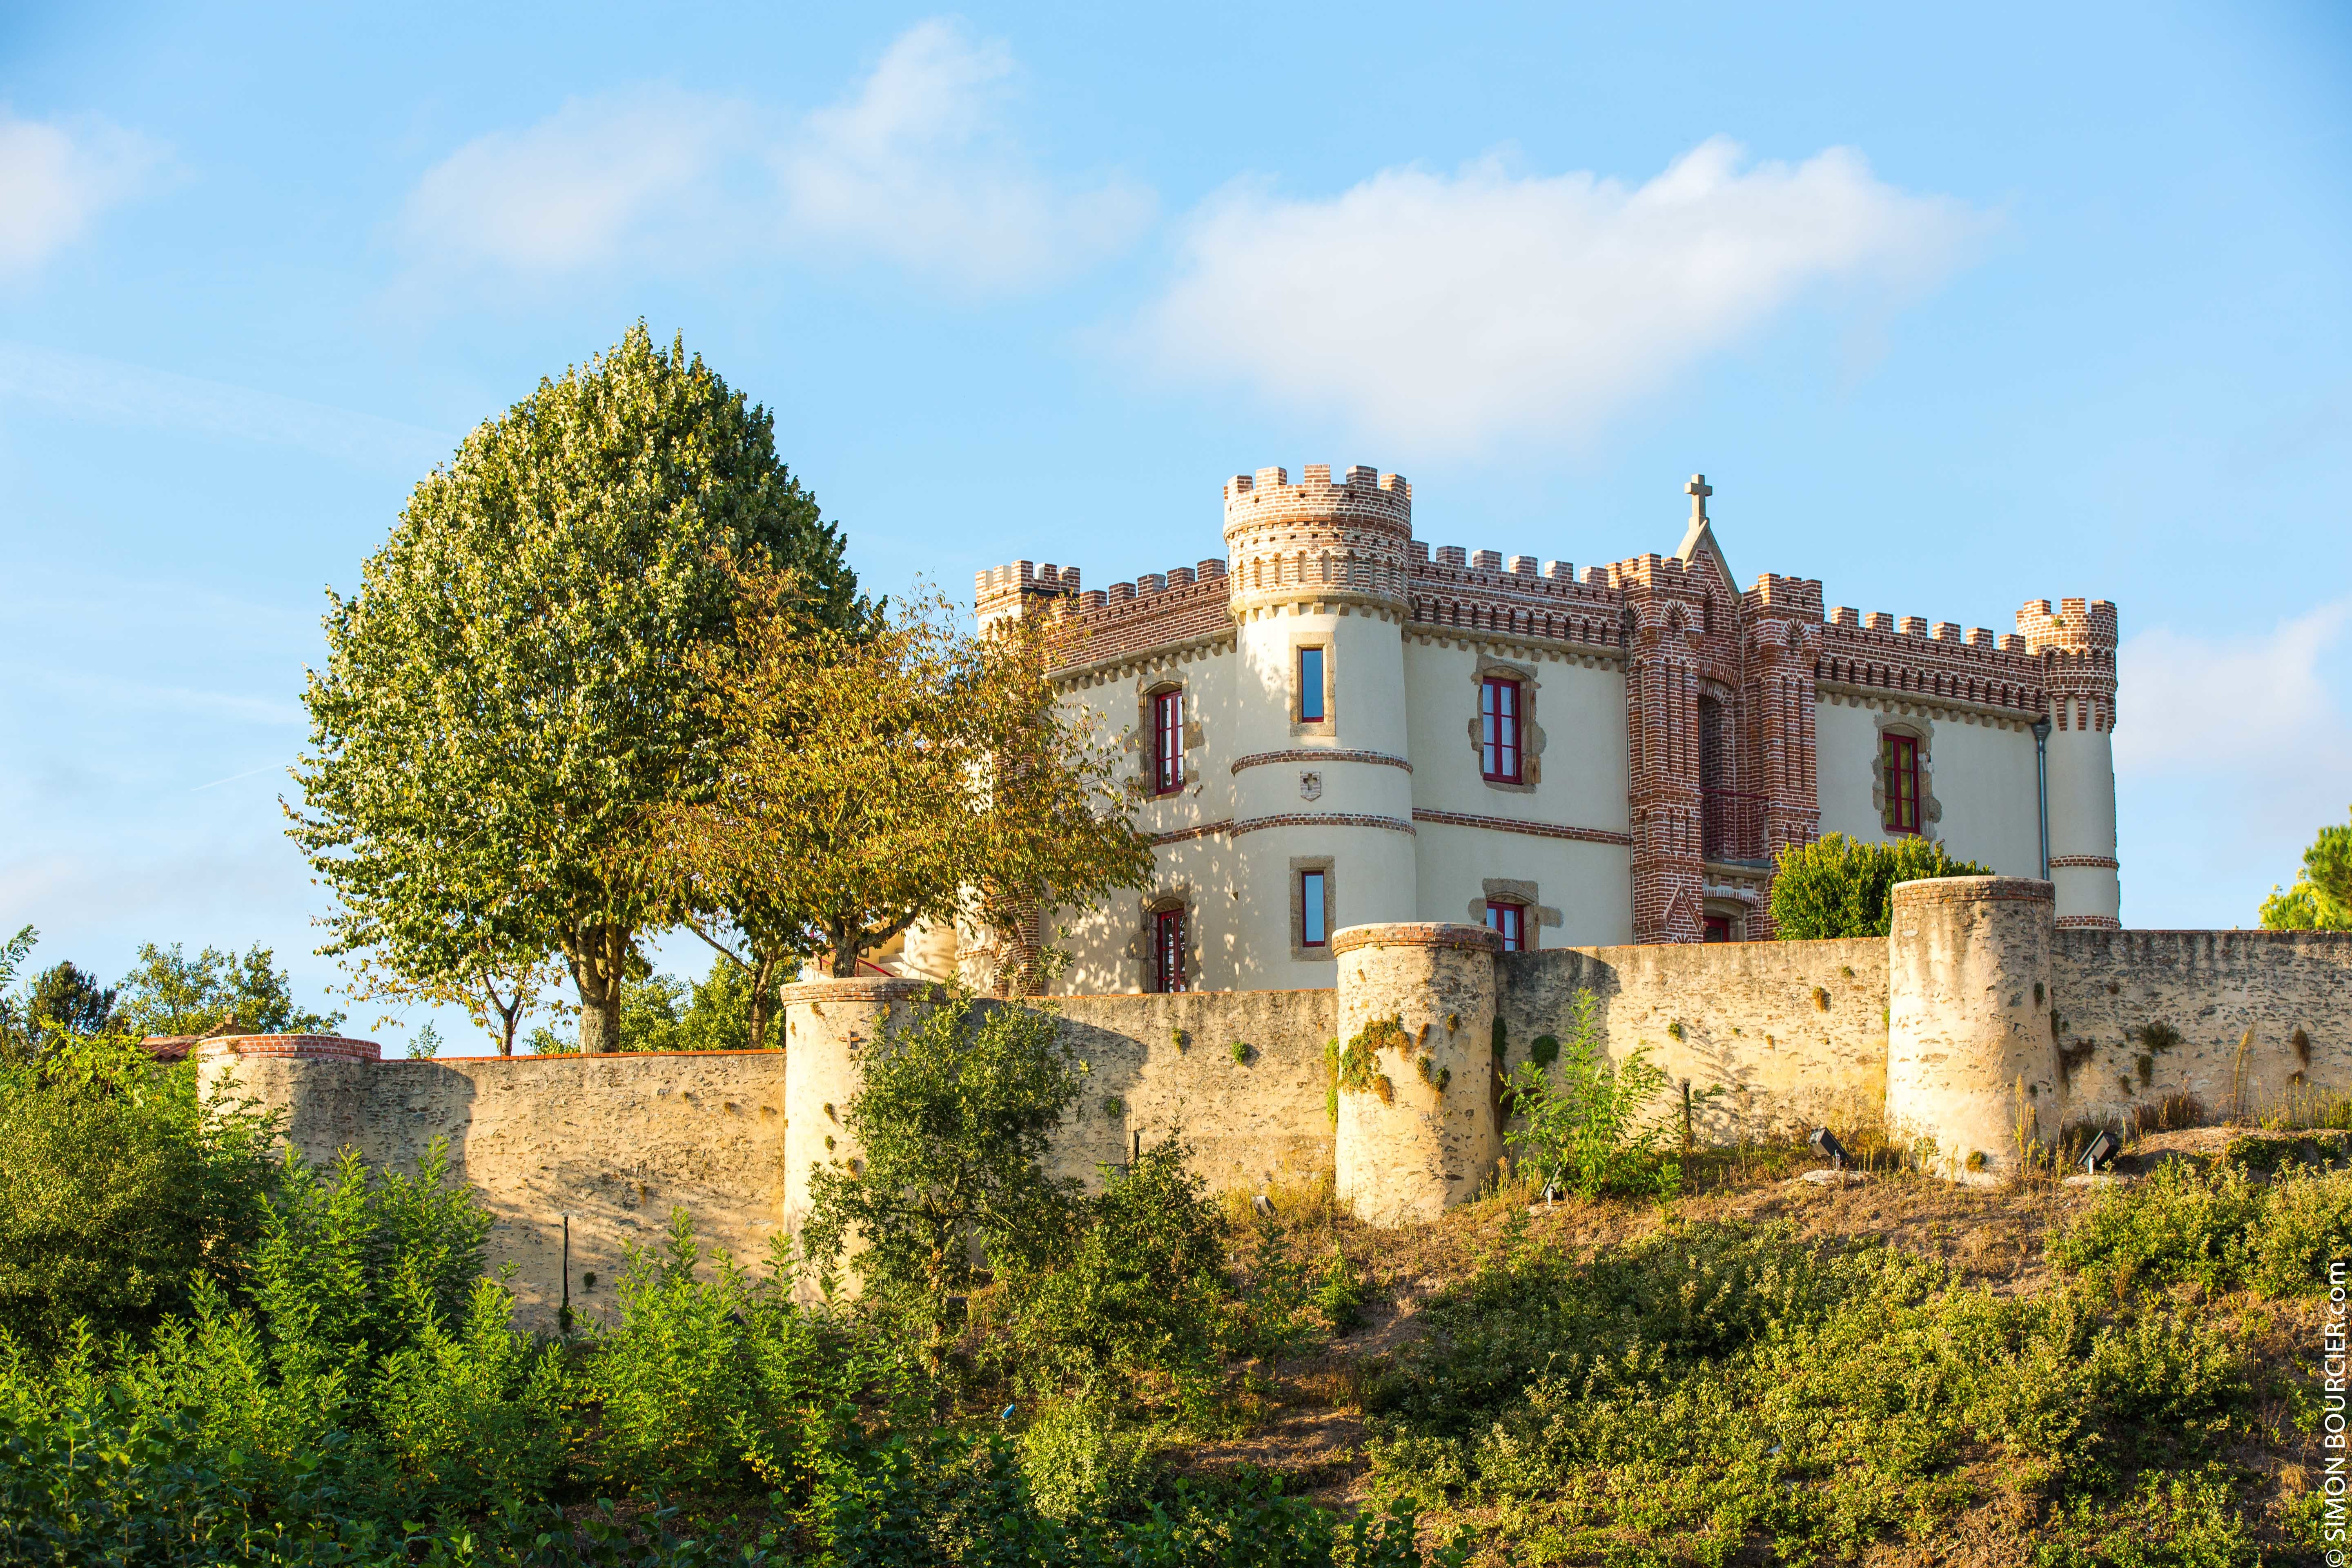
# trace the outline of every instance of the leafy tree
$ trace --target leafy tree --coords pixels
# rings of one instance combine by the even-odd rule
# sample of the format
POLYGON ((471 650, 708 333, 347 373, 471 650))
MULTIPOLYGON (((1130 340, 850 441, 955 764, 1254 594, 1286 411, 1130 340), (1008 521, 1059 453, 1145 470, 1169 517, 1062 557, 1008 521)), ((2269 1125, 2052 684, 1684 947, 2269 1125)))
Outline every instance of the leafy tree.
POLYGON ((640 830, 652 805, 707 796, 711 769, 704 652, 733 637, 736 565, 794 571, 802 615, 822 626, 847 625, 861 613, 838 534, 775 454, 772 419, 676 342, 664 353, 640 322, 617 344, 475 429, 450 462, 422 480, 352 598, 330 595, 327 663, 307 684, 312 748, 297 767, 304 799, 289 829, 341 903, 328 952, 381 949, 385 966, 411 981, 463 984, 483 969, 560 951, 580 994, 579 1048, 600 1053, 619 1043, 622 991, 639 934, 703 905, 677 897, 644 862, 640 830))
POLYGON ((1053 1015, 950 993, 907 1027, 887 1029, 865 1058, 863 1085, 841 1110, 845 1124, 862 1144, 862 1161, 814 1166, 803 1242, 812 1258, 836 1260, 854 1237, 865 1245, 854 1262, 869 1293, 917 1314, 928 1363, 938 1370, 954 1321, 950 1298, 970 1288, 974 1245, 989 1258, 1032 1264, 1073 1227, 1078 1184, 1049 1175, 1044 1163, 1055 1128, 1080 1089, 1053 1015))
POLYGON ((2303 858, 2304 872, 2284 893, 2274 888, 2273 894, 2263 901, 2259 914, 2263 928, 2285 930, 2352 930, 2352 826, 2322 827, 2303 858))
POLYGON ((62 962, 35 977, 27 995, 26 1013, 33 1026, 53 1038, 62 1035, 85 1037, 119 1032, 121 1021, 116 1012, 117 988, 100 986, 94 977, 69 962, 62 962))
MULTIPOLYGON (((389 967, 385 952, 380 948, 345 955, 346 971, 352 976, 348 990, 356 1000, 458 1005, 490 1037, 501 1057, 511 1057, 521 1021, 544 1005, 560 1017, 572 1010, 559 999, 544 999, 563 979, 562 965, 544 958, 512 954, 503 963, 481 959, 476 968, 452 972, 433 979, 413 979, 389 967)), ((389 1016, 378 1020, 378 1026, 394 1019, 389 1016)))
POLYGON ((191 1064, 159 1065, 130 1043, 64 1041, 37 1061, 0 1068, 0 1324, 39 1347, 61 1345, 79 1319, 100 1336, 152 1326, 165 1313, 186 1310, 200 1276, 218 1279, 261 1234, 264 1200, 272 1182, 269 1124, 231 1104, 201 1105, 191 1064))
POLYGON ((233 1020, 247 1032, 265 1034, 331 1033, 344 1021, 341 1013, 319 1014, 299 1007, 293 997, 290 978, 275 965, 273 950, 257 942, 242 953, 207 947, 191 958, 177 942, 169 945, 142 944, 132 972, 121 983, 120 1008, 125 1029, 133 1034, 202 1035, 233 1020))
POLYGON ((1896 883, 1935 878, 1992 875, 1991 868, 1970 861, 1954 861, 1943 843, 1910 835, 1886 844, 1867 844, 1833 832, 1812 843, 1783 848, 1777 863, 1769 904, 1777 938, 1786 941, 1888 936, 1892 921, 1892 889, 1896 883))
POLYGON ((960 631, 951 606, 937 597, 901 603, 893 617, 850 635, 808 623, 798 584, 787 574, 743 573, 738 643, 689 655, 710 679, 705 710, 721 738, 724 763, 710 797, 661 813, 664 854, 682 885, 756 890, 813 928, 836 977, 854 975, 858 957, 919 921, 972 910, 1002 929, 1047 894, 1062 904, 1082 904, 1114 888, 1141 884, 1153 866, 1148 840, 1132 827, 1109 752, 1083 716, 1056 705, 1047 676, 1055 650, 1053 629, 1022 622, 978 637, 960 631))
POLYGON ((13 985, 16 973, 37 942, 37 930, 28 922, 0 945, 0 1054, 16 1056, 31 1050, 32 1038, 25 1012, 25 999, 9 994, 7 988, 13 985))

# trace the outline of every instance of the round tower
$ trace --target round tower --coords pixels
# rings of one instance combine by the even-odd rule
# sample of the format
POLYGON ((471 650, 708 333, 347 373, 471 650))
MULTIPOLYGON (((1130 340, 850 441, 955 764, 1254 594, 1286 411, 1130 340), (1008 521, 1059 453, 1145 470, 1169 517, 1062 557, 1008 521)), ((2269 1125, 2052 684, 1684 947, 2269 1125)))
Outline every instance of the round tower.
POLYGON ((368 1075, 381 1058, 377 1043, 329 1035, 242 1035, 207 1038, 192 1047, 200 1100, 225 1090, 228 1100, 254 1100, 264 1111, 283 1112, 282 1136, 288 1145, 315 1168, 330 1167, 345 1145, 367 1150, 362 1139, 368 1075))
POLYGON ((2108 601, 2066 598, 2054 612, 2047 600, 2029 602, 2018 612, 2017 627, 2041 662, 2050 730, 2046 742, 2049 877, 2055 889, 2057 926, 2115 929, 2120 926, 2120 890, 2116 845, 2112 733, 2116 722, 2117 620, 2116 606, 2108 601))
POLYGON ((1492 1029, 1495 1016, 1496 932, 1469 924, 1405 922, 1350 927, 1336 933, 1331 943, 1339 955, 1338 1013, 1341 1054, 1335 1150, 1337 1195, 1360 1220, 1382 1226, 1427 1219, 1474 1196, 1501 1153, 1494 1110, 1492 1029))
POLYGON ((1888 951, 1889 980, 1886 1117, 1897 1139, 1933 1138, 1937 1173, 1965 1182, 1994 1182, 2014 1175, 2025 1141, 2055 1143, 2063 1118, 2063 1086, 2058 1068, 2050 987, 2054 933, 2051 884, 2023 878, 1968 877, 1915 880, 1895 885, 1888 951))
MULTIPOLYGON (((908 1026, 935 989, 933 982, 878 976, 805 981, 782 986, 780 993, 785 1053, 784 1229, 797 1242, 810 1210, 812 1169, 835 1163, 855 1174, 862 1153, 846 1123, 846 1107, 862 1085, 862 1058, 888 1027, 908 1026)), ((845 1289, 854 1280, 845 1273, 845 1289)))
POLYGON ((1234 843, 1241 885, 1252 889, 1244 950, 1268 957, 1244 983, 1258 986, 1330 984, 1330 936, 1338 926, 1412 920, 1416 898, 1402 642, 1412 521, 1410 484, 1402 477, 1359 465, 1336 482, 1328 465, 1307 465, 1296 484, 1280 467, 1233 478, 1224 489, 1227 581, 1236 627, 1234 843), (1319 869, 1320 926, 1300 878, 1319 869))

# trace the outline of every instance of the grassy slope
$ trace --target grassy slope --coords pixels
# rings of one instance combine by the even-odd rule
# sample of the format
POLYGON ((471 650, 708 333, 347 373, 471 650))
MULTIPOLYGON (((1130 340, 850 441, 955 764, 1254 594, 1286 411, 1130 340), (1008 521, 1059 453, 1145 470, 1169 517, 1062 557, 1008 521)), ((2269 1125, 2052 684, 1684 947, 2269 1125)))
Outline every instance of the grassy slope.
MULTIPOLYGON (((1833 1251, 1873 1243, 1942 1266, 1955 1285, 2021 1304, 2054 1299, 2068 1284, 2049 1256, 2049 1238, 2092 1212, 2097 1191, 2053 1183, 1979 1190, 1895 1172, 1841 1188, 1795 1179, 1815 1163, 1799 1147, 1699 1157, 1684 1196, 1670 1205, 1611 1200, 1529 1205, 1519 1192, 1454 1210, 1434 1223, 1376 1231, 1338 1215, 1319 1194, 1294 1194, 1284 1205, 1300 1257, 1327 1254, 1335 1240, 1369 1283, 1364 1322, 1319 1353, 1280 1365, 1265 1382, 1264 1418, 1245 1436, 1182 1447, 1165 1457, 1178 1471, 1214 1476, 1247 1464, 1286 1472, 1318 1500, 1349 1506, 1404 1487, 1440 1507, 1426 1521, 1433 1536, 1466 1521, 1480 1529, 1485 1562, 1774 1561, 1804 1550, 1752 1531, 1742 1544, 1700 1542, 1643 1529, 1638 1509, 1619 1509, 1613 1530, 1549 1529, 1548 1518, 1572 1512, 1590 1526, 1597 1510, 1548 1508, 1540 1498, 1498 1500, 1457 1489, 1412 1488, 1412 1477, 1374 1464, 1381 1425, 1365 1412, 1367 1391, 1431 1333, 1430 1308, 1457 1294, 1507 1244, 1513 1215, 1524 1215, 1529 1239, 1581 1262, 1670 1228, 1721 1222, 1787 1228, 1833 1251)), ((1942 1479, 1940 1513, 1922 1539, 1881 1538, 1859 1554, 1869 1563, 2231 1563, 2313 1550, 2313 1497, 2321 1461, 2310 1426, 2322 1305, 2313 1298, 2276 1300, 2179 1283, 2160 1293, 2168 1310, 2236 1350, 2243 1387, 2224 1430, 2188 1453, 2158 1445, 2120 1469, 2105 1499, 2070 1503, 2042 1469, 1984 1445, 1962 1455, 1942 1479), (2187 1500, 2131 1503, 2136 1476, 2221 1479, 2236 1527, 2219 1531, 2187 1500)), ((2152 1136, 2135 1150, 2145 1157, 2176 1154, 2202 1166, 2232 1141, 2228 1129, 2152 1136)))

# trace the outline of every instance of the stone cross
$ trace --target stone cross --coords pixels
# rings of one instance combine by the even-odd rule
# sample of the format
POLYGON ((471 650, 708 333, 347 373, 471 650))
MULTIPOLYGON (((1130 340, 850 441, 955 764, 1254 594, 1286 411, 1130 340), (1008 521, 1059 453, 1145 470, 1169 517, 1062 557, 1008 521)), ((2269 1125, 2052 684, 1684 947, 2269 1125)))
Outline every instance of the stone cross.
POLYGON ((1703 474, 1694 474, 1685 489, 1693 499, 1692 520, 1695 525, 1708 521, 1706 509, 1706 498, 1714 493, 1713 488, 1707 484, 1703 474))

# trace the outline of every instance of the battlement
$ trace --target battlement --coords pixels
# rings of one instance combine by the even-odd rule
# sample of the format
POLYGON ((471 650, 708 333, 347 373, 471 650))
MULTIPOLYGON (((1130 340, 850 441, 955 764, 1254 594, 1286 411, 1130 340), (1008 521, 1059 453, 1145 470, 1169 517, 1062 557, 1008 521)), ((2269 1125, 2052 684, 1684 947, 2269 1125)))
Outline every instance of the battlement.
POLYGON ((2117 611, 2112 601, 2062 598, 2054 613, 2050 600, 2029 601, 2017 612, 2016 626, 2032 650, 2055 649, 2072 653, 2113 654, 2118 644, 2117 611))
POLYGON ((1742 595, 1743 603, 1751 616, 1768 613, 1781 619, 1792 615, 1804 619, 1820 619, 1822 612, 1823 594, 1821 581, 1767 573, 1759 576, 1752 586, 1742 595))
POLYGON ((1286 467, 1268 467, 1251 474, 1237 474, 1225 483, 1223 494, 1230 523, 1238 510, 1255 512, 1279 506, 1340 508, 1377 514, 1409 525, 1412 493, 1410 482, 1396 473, 1382 474, 1369 465, 1354 465, 1338 483, 1333 481, 1329 464, 1305 464, 1298 483, 1291 483, 1286 467))

